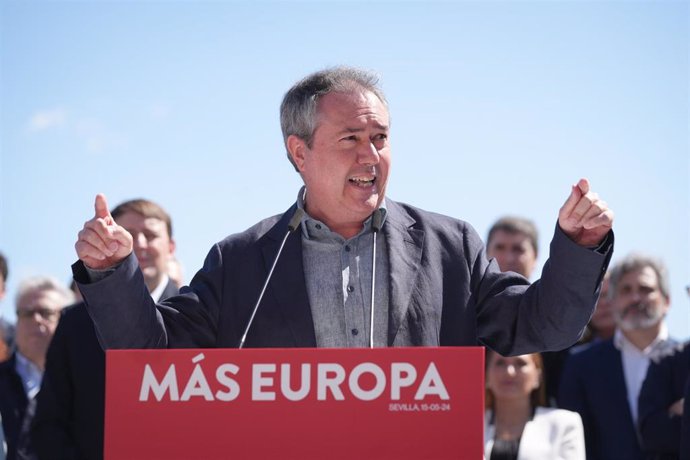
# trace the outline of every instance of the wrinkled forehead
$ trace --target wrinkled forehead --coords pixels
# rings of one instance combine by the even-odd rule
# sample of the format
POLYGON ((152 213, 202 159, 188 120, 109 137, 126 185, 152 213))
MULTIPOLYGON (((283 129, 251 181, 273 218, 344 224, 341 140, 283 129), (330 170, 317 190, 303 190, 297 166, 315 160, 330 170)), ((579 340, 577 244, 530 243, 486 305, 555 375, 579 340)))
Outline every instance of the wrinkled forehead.
POLYGON ((117 224, 120 225, 129 231, 136 230, 142 230, 146 229, 155 230, 159 230, 164 229, 167 234, 167 225, 165 221, 157 217, 150 216, 148 217, 133 211, 127 211, 115 219, 117 224))
POLYGON ((492 245, 498 243, 516 244, 518 245, 531 244, 528 235, 522 232, 518 231, 511 231, 504 229, 498 229, 493 232, 489 241, 487 245, 492 245))
POLYGON ((621 276, 620 280, 617 286, 617 292, 620 292, 624 289, 629 289, 633 287, 643 286, 658 289, 660 288, 658 275, 652 267, 646 266, 629 271, 621 276))
POLYGON ((331 115, 350 116, 375 110, 385 120, 380 120, 388 125, 389 114, 387 105, 374 93, 369 90, 359 87, 344 91, 332 91, 322 96, 317 100, 316 109, 316 119, 317 123, 322 117, 331 115))

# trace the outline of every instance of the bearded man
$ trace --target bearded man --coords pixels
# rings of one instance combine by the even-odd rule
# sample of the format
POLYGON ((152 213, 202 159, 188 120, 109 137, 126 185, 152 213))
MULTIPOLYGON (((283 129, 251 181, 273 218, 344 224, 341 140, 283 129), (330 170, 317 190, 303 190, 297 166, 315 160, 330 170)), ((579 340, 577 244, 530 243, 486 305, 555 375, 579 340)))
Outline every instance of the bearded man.
POLYGON ((611 270, 609 279, 611 303, 617 327, 612 339, 599 342, 584 350, 571 356, 565 366, 559 393, 559 407, 578 411, 582 417, 584 426, 588 459, 644 459, 636 427, 638 416, 638 397, 651 360, 657 357, 677 343, 669 337, 664 320, 670 305, 668 275, 665 267, 661 262, 650 257, 638 255, 629 255, 611 270))

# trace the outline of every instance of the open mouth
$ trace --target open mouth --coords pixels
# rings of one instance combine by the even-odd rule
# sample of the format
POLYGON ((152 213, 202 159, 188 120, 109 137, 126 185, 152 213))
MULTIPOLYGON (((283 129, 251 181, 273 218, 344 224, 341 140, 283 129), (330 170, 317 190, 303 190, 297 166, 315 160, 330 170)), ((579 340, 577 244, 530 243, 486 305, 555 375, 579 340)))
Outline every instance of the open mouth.
POLYGON ((376 176, 372 176, 370 177, 352 177, 347 180, 353 185, 364 188, 370 187, 374 185, 376 181, 376 176))

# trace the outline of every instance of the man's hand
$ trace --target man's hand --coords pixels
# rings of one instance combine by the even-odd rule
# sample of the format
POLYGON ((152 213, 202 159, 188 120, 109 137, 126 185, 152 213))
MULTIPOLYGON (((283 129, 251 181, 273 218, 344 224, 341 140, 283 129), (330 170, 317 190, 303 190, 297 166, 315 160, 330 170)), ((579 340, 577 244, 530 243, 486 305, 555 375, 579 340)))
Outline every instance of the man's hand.
POLYGON ((571 194, 559 211, 558 224, 568 237, 579 245, 587 247, 595 247, 599 245, 612 227, 614 214, 605 202, 599 199, 598 195, 590 190, 590 185, 587 179, 582 178, 577 184, 572 186, 571 194))
POLYGON ((684 409, 684 398, 681 398, 681 399, 675 402, 669 407, 669 411, 670 415, 684 416, 683 415, 684 409))
POLYGON ((95 200, 95 214, 94 218, 86 222, 83 228, 79 233, 75 248, 79 259, 88 267, 92 269, 103 269, 112 267, 118 264, 128 256, 133 251, 133 240, 131 234, 121 226, 117 225, 111 215, 104 195, 98 194, 95 200))

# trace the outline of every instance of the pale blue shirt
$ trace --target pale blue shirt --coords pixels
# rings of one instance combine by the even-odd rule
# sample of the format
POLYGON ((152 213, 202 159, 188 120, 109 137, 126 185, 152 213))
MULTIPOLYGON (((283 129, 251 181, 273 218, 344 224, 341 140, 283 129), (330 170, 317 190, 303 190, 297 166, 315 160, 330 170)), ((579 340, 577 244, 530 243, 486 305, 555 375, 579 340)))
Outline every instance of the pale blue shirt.
POLYGON ((30 361, 19 352, 17 350, 16 355, 15 370, 20 377, 26 394, 27 394, 28 399, 33 399, 40 389, 42 380, 43 373, 35 364, 30 361))

